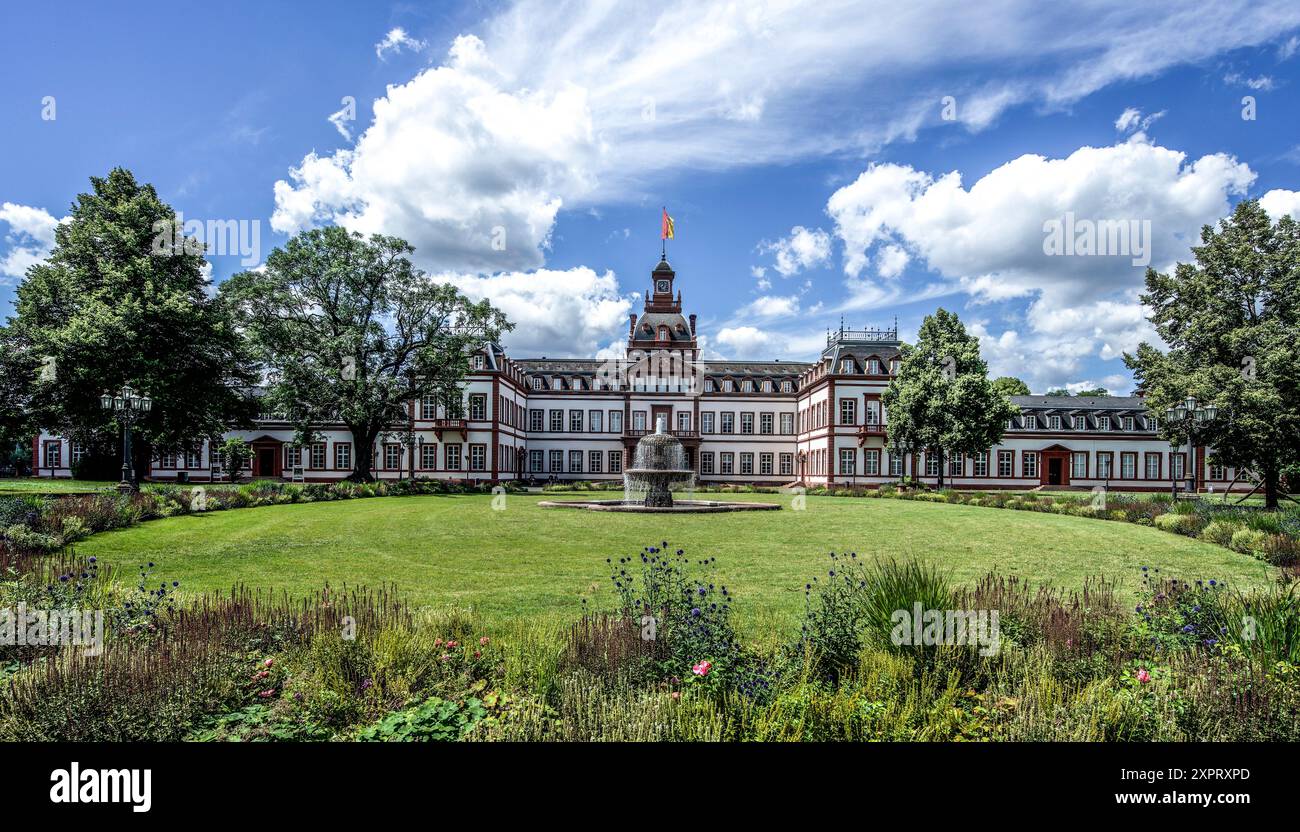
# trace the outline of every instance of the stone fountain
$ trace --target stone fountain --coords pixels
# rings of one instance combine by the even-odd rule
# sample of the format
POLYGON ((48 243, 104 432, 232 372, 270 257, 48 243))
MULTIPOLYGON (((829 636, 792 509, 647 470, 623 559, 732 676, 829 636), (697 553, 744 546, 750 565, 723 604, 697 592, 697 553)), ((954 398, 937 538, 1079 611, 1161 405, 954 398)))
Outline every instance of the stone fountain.
POLYGON ((688 465, 685 451, 680 441, 667 430, 665 417, 657 419, 655 433, 640 437, 633 458, 633 464, 624 471, 624 500, 571 500, 541 501, 538 506, 553 508, 577 508, 599 511, 658 513, 707 513, 780 509, 780 504, 773 503, 691 500, 675 500, 670 487, 675 485, 694 482, 696 472, 688 465))
POLYGON ((655 508, 673 508, 674 502, 670 487, 678 483, 694 483, 695 472, 687 465, 685 451, 679 440, 667 431, 665 417, 660 416, 657 421, 655 433, 642 437, 638 442, 632 466, 624 472, 625 503, 655 508))

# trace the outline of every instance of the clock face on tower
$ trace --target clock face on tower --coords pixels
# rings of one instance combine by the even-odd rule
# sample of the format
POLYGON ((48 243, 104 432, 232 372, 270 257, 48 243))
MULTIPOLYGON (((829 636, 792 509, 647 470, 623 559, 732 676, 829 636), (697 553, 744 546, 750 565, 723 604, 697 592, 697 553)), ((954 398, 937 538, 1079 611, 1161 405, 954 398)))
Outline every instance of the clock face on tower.
POLYGON ((670 282, 664 278, 657 281, 656 287, 656 291, 660 293, 666 293, 670 291, 670 282))

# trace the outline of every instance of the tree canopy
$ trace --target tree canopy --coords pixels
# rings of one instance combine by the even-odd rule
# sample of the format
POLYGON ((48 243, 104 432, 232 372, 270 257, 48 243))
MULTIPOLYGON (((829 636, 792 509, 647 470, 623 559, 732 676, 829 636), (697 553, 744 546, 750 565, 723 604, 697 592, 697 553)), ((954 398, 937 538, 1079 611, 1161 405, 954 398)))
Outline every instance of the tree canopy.
MULTIPOLYGON (((1255 200, 1245 200, 1216 227, 1204 226, 1200 246, 1193 247, 1194 263, 1178 263, 1170 275, 1147 269, 1143 302, 1151 309, 1149 319, 1168 348, 1165 352, 1145 342, 1124 359, 1145 391, 1148 406, 1158 415, 1188 396, 1217 405, 1217 418, 1197 427, 1196 443, 1211 446, 1211 457, 1224 465, 1248 469, 1262 477, 1267 507, 1277 506, 1281 473, 1300 462, 1300 277, 1300 224, 1286 216, 1274 224, 1255 200)), ((1167 439, 1187 441, 1163 419, 1160 426, 1167 439)))
POLYGON ((1007 376, 1003 376, 997 378, 992 381, 993 387, 1005 396, 1009 397, 1019 395, 1030 395, 1031 391, 1027 384, 1019 378, 1007 376))
POLYGON ((136 468, 143 473, 154 451, 182 452, 205 438, 247 421, 250 411, 245 389, 254 379, 242 343, 224 306, 209 295, 203 256, 190 247, 158 246, 159 229, 175 226, 175 211, 160 200, 153 186, 139 183, 129 171, 116 167, 106 178, 92 177, 92 191, 78 196, 68 221, 58 225, 55 247, 46 261, 32 266, 17 289, 16 314, 9 327, 16 349, 41 368, 28 392, 31 423, 85 442, 102 442, 116 433, 110 414, 101 410, 100 395, 129 384, 153 397, 156 406, 134 425, 139 438, 136 468))
POLYGON ((380 435, 408 421, 408 402, 432 396, 451 412, 459 410, 470 356, 513 326, 486 301, 472 302, 452 285, 433 281, 409 262, 414 249, 400 238, 376 235, 366 238, 336 226, 304 231, 270 254, 264 270, 239 273, 221 285, 221 295, 237 312, 238 319, 268 377, 265 405, 293 422, 304 442, 322 423, 338 419, 352 432, 355 445, 353 478, 371 479, 374 443, 380 435))
POLYGON ((988 377, 987 365, 980 355, 978 339, 968 333, 956 315, 941 308, 933 315, 927 316, 920 327, 916 345, 902 345, 899 371, 881 396, 886 409, 888 438, 892 446, 906 452, 924 450, 939 456, 939 485, 944 481, 944 456, 953 453, 973 454, 989 450, 1000 441, 1007 420, 1019 412, 988 377))

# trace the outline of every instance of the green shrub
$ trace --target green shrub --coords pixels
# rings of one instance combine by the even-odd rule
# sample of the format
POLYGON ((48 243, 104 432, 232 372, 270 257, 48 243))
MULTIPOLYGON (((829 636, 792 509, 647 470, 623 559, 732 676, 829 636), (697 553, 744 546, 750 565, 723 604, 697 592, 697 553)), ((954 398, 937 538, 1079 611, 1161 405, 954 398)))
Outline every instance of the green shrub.
POLYGON ((1217 520, 1209 523, 1200 533, 1200 538, 1207 542, 1226 547, 1231 547, 1233 535, 1240 527, 1224 520, 1217 520))
POLYGON ((1230 545, 1233 550, 1245 554, 1257 555, 1261 552, 1268 537, 1266 532, 1254 529, 1240 529, 1233 533, 1230 545))
POLYGON ((423 702, 388 714, 376 723, 359 731, 356 738, 360 741, 382 742, 405 741, 436 741, 449 742, 459 740, 466 732, 487 715, 481 700, 472 697, 461 703, 432 697, 423 702))

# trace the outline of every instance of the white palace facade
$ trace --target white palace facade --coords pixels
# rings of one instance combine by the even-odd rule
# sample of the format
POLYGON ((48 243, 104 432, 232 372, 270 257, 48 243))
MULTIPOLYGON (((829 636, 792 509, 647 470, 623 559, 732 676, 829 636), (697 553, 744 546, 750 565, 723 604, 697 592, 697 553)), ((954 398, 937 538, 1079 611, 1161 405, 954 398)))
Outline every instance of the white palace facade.
MULTIPOLYGON (((654 269, 642 314, 631 314, 624 360, 511 358, 496 344, 473 356, 460 413, 446 413, 432 400, 409 403, 410 420, 376 443, 374 475, 386 479, 417 477, 491 483, 526 479, 570 481, 620 480, 639 438, 654 429, 660 418, 682 442, 700 483, 826 486, 876 486, 910 477, 934 484, 940 479, 936 454, 890 452, 881 397, 899 363, 899 343, 896 329, 833 331, 817 362, 702 360, 697 340, 695 315, 684 316, 674 270, 663 260, 654 269)), ((1143 491, 1170 490, 1173 478, 1184 484, 1192 463, 1199 489, 1225 490, 1237 472, 1210 465, 1204 448, 1196 448, 1194 462, 1159 436, 1141 397, 1016 396, 1021 415, 1009 422, 1001 443, 981 454, 946 458, 945 484, 976 489, 1024 489, 1051 486, 1143 491)), ((252 453, 246 477, 334 481, 351 475, 356 455, 352 436, 342 425, 324 426, 312 444, 295 448, 293 427, 267 414, 252 429, 229 432, 250 442, 252 453)), ((213 443, 204 440, 189 453, 155 459, 150 476, 156 481, 209 482, 222 476, 213 443)), ((42 477, 69 477, 80 449, 65 438, 44 433, 33 440, 33 469, 42 477)))

